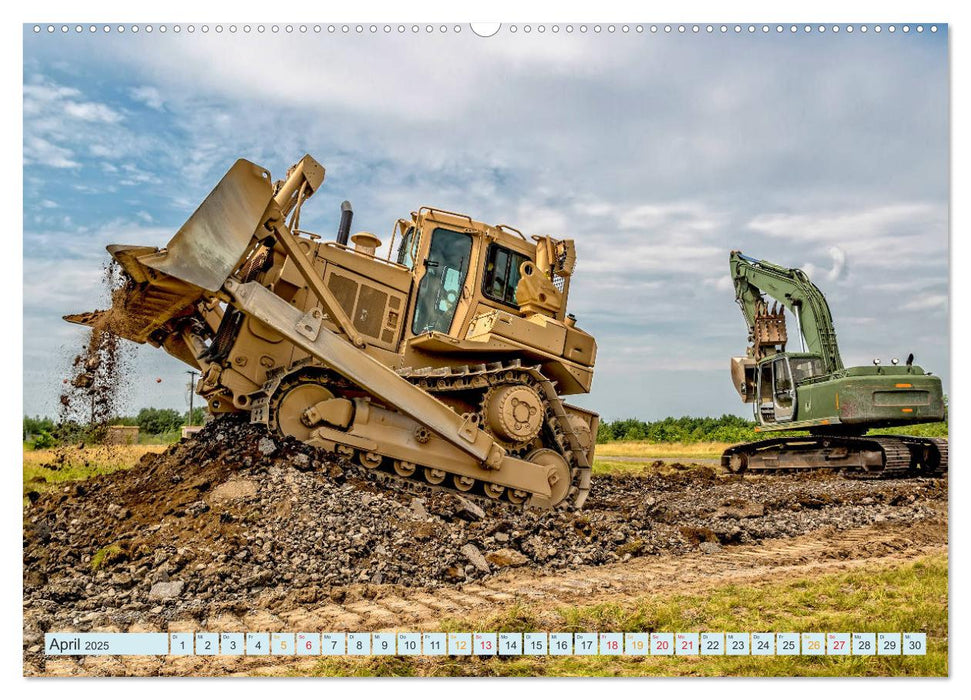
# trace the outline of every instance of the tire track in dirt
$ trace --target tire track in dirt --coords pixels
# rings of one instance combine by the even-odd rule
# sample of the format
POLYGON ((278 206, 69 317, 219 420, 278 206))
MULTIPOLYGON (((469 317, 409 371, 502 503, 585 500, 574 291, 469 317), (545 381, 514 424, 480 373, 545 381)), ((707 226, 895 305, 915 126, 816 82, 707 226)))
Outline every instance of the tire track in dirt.
MULTIPOLYGON (((899 564, 922 556, 947 552, 947 524, 942 520, 911 524, 889 523, 847 530, 824 530, 794 538, 763 541, 759 544, 728 547, 710 554, 698 553, 637 558, 622 563, 549 574, 510 572, 475 583, 438 589, 404 589, 398 586, 371 587, 372 598, 296 608, 284 614, 255 609, 243 615, 225 614, 202 621, 188 619, 170 623, 168 631, 352 631, 437 630, 443 618, 473 618, 494 614, 516 603, 528 604, 533 610, 551 612, 562 606, 625 602, 664 592, 694 593, 729 584, 777 583, 793 579, 854 570, 862 567, 899 564)), ((42 668, 25 666, 25 675, 241 675, 307 672, 316 659, 290 659, 284 662, 280 657, 219 657, 115 658, 87 657, 79 661, 71 658, 46 659, 42 668)), ((147 631, 132 625, 128 631, 147 631)))

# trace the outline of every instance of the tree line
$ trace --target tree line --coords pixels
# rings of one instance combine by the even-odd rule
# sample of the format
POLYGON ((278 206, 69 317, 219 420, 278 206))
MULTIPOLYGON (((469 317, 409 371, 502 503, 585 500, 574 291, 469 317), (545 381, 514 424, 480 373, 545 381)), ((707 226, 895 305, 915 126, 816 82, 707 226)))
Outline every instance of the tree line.
POLYGON ((611 421, 601 421, 598 428, 597 443, 603 443, 613 441, 644 441, 656 443, 741 442, 759 439, 760 435, 754 431, 755 423, 735 415, 725 414, 718 418, 685 416, 679 417, 669 417, 655 421, 645 421, 634 418, 611 421))
MULTIPOLYGON (((90 426, 73 422, 62 423, 48 417, 30 416, 24 415, 23 420, 23 442, 32 444, 36 449, 50 447, 63 442, 88 441, 97 441, 99 431, 105 426, 90 426)), ((119 416, 111 419, 106 423, 113 425, 138 426, 140 434, 149 438, 171 435, 181 430, 184 425, 203 425, 206 413, 205 408, 194 408, 190 422, 188 412, 181 412, 174 409, 142 408, 135 416, 119 416)))
MULTIPOLYGON (((688 443, 711 442, 736 443, 756 441, 770 437, 780 437, 802 434, 798 432, 786 431, 769 433, 755 431, 756 422, 733 415, 726 414, 718 418, 706 417, 670 417, 650 422, 632 418, 613 421, 600 421, 596 442, 601 443, 616 441, 644 441, 654 443, 688 443)), ((926 437, 948 437, 948 421, 880 429, 875 432, 926 437)))
MULTIPOLYGON (((765 438, 767 434, 755 432, 755 422, 735 415, 726 414, 719 417, 669 417, 655 421, 645 421, 633 418, 612 421, 602 420, 598 426, 597 443, 617 441, 643 441, 655 443, 688 443, 711 442, 737 443, 753 441, 765 438)), ((61 442, 91 439, 90 427, 73 424, 59 424, 49 418, 23 416, 23 441, 38 448, 49 447, 61 442)), ((134 416, 122 416, 108 422, 114 425, 138 425, 142 436, 155 437, 171 435, 189 423, 187 413, 171 409, 143 408, 134 416)), ((943 422, 883 430, 879 432, 907 434, 931 437, 947 437, 949 424, 943 422)), ((191 425, 201 425, 206 417, 204 408, 196 408, 193 412, 191 425)), ((774 433, 774 437, 789 433, 774 433)))

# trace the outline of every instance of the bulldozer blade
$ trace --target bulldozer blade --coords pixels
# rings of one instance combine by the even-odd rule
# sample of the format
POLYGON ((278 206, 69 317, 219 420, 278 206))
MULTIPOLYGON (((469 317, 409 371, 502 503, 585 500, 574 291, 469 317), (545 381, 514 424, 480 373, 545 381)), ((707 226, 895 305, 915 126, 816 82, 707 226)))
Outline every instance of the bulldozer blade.
POLYGON ((239 159, 175 235, 165 249, 137 258, 141 264, 210 292, 217 292, 236 268, 247 249, 274 195, 269 172, 255 164, 243 159, 239 159))
MULTIPOLYGON (((200 299, 219 290, 227 278, 236 270, 272 200, 273 190, 268 171, 241 158, 233 165, 203 202, 163 249, 143 246, 109 245, 107 250, 131 278, 133 284, 114 293, 110 310, 64 316, 65 320, 87 326, 98 327, 135 342, 146 343, 156 330, 183 314, 200 299)), ((162 341, 154 338, 154 345, 162 341)))
POLYGON ((202 289, 145 266, 141 261, 145 255, 155 255, 157 248, 139 246, 111 245, 107 249, 131 278, 131 283, 112 292, 112 305, 110 309, 67 315, 64 320, 81 325, 98 328, 137 343, 145 343, 154 331, 182 313, 206 294, 202 289))
POLYGON ((67 315, 61 317, 66 321, 80 325, 91 327, 101 325, 101 321, 110 313, 106 311, 93 311, 67 315))
MULTIPOLYGON (((63 317, 66 321, 99 329, 138 343, 146 343, 155 331, 173 319, 190 312, 193 304, 202 298, 203 293, 201 289, 170 277, 150 271, 153 278, 149 284, 139 284, 116 291, 113 296, 113 304, 110 309, 67 315, 63 317)), ((154 344, 158 345, 162 340, 157 338, 154 344)))

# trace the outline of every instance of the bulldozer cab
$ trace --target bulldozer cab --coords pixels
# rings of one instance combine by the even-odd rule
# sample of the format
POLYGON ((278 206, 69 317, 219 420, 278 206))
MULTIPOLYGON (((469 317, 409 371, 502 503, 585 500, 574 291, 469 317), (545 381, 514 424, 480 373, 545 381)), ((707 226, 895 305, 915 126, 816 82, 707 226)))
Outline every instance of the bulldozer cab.
POLYGON ((413 297, 406 339, 434 333, 464 339, 477 316, 494 311, 502 311, 520 316, 538 313, 559 320, 564 320, 569 276, 574 258, 572 241, 556 241, 547 237, 535 237, 531 243, 520 232, 505 226, 489 226, 463 215, 432 208, 424 207, 409 220, 400 219, 395 228, 401 235, 394 262, 411 271, 413 282, 413 297), (546 249, 553 250, 553 255, 543 255, 546 249))

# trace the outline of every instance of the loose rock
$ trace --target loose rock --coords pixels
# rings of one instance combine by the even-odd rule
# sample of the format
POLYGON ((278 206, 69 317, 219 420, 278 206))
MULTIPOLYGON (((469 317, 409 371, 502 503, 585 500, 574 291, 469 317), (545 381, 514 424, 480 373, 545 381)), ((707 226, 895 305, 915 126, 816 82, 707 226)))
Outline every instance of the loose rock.
POLYGON ((497 567, 516 567, 524 565, 530 560, 520 552, 508 548, 504 548, 489 553, 484 557, 488 562, 497 567))
POLYGON ((160 600, 178 597, 182 592, 185 585, 183 581, 169 581, 165 582, 160 582, 153 584, 148 596, 150 600, 160 600))
POLYGON ((476 546, 470 543, 463 546, 460 551, 472 565, 476 569, 484 573, 489 573, 491 570, 488 562, 476 546))

